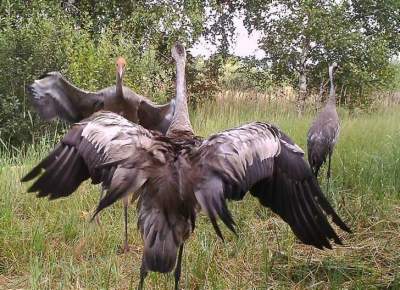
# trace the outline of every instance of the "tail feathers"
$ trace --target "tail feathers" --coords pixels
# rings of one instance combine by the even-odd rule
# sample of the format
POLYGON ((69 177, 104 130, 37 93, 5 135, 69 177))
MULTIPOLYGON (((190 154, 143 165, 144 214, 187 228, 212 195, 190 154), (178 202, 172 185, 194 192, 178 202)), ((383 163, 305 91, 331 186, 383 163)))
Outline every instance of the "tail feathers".
POLYGON ((149 271, 164 273, 170 272, 174 269, 176 262, 178 246, 174 243, 173 235, 171 231, 161 240, 161 234, 154 234, 152 230, 151 235, 152 240, 145 241, 144 254, 143 253, 144 264, 149 271))
POLYGON ((143 262, 147 270, 157 272, 164 273, 171 272, 175 266, 177 257, 177 252, 179 247, 183 242, 182 235, 178 233, 181 226, 178 224, 172 224, 167 221, 171 221, 171 216, 169 219, 161 212, 153 209, 151 213, 141 217, 139 221, 144 242, 143 262))

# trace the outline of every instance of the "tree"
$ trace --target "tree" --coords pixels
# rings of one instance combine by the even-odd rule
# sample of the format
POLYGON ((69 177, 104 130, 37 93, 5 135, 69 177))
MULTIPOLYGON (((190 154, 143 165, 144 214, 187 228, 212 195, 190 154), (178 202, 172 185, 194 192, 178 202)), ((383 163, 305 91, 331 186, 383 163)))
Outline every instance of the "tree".
POLYGON ((264 61, 270 65, 270 70, 276 81, 289 80, 294 84, 298 82, 299 88, 298 109, 302 111, 310 83, 315 89, 321 82, 321 76, 326 75, 327 65, 333 61, 337 61, 342 68, 339 74, 338 83, 345 87, 346 91, 353 94, 372 87, 376 88, 392 75, 389 70, 390 57, 399 51, 400 40, 398 34, 400 27, 399 13, 400 9, 400 1, 381 1, 375 0, 361 1, 344 1, 322 0, 294 1, 287 0, 275 1, 263 1, 253 0, 240 4, 237 9, 243 9, 246 16, 245 24, 250 31, 254 29, 261 30, 264 34, 260 44, 266 53, 266 57, 264 61))
POLYGON ((50 127, 38 119, 35 113, 30 114, 29 104, 25 89, 27 85, 46 71, 59 70, 78 86, 90 90, 98 89, 112 84, 115 80, 113 65, 116 55, 124 55, 128 61, 125 83, 137 92, 153 98, 156 102, 164 102, 166 98, 172 96, 171 91, 174 69, 170 62, 170 45, 178 39, 190 46, 200 36, 204 29, 204 2, 199 0, 191 1, 144 0, 136 1, 100 1, 78 0, 51 1, 46 0, 6 0, 0 2, 0 68, 4 73, 0 74, 0 143, 9 143, 18 145, 24 142, 30 142, 38 135, 43 135, 44 129, 50 127))

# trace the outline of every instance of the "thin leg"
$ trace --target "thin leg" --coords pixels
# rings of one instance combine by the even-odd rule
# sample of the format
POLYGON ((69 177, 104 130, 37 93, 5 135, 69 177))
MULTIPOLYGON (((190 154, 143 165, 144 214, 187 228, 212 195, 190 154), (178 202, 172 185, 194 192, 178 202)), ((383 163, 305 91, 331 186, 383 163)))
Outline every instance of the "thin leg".
POLYGON ((140 281, 138 286, 138 290, 142 290, 144 285, 144 281, 148 273, 144 266, 144 262, 142 257, 142 264, 140 270, 140 281))
POLYGON ((329 186, 331 174, 331 158, 332 152, 333 151, 329 150, 328 157, 328 163, 327 178, 327 194, 329 191, 329 186))
MULTIPOLYGON (((101 201, 105 191, 106 190, 102 187, 101 187, 99 199, 99 204, 100 202, 101 201)), ((99 215, 96 215, 95 220, 98 226, 99 225, 100 227, 100 220, 99 215)))
POLYGON ((175 276, 175 290, 178 290, 179 288, 179 284, 181 273, 181 266, 183 250, 183 244, 182 244, 179 249, 178 259, 177 262, 174 274, 175 276))
POLYGON ((316 178, 318 178, 318 174, 319 172, 320 166, 317 166, 314 171, 314 174, 316 178))
POLYGON ((123 199, 124 213, 124 221, 125 231, 124 244, 123 251, 124 253, 129 252, 130 248, 129 249, 128 238, 128 213, 129 199, 130 198, 126 197, 123 199))

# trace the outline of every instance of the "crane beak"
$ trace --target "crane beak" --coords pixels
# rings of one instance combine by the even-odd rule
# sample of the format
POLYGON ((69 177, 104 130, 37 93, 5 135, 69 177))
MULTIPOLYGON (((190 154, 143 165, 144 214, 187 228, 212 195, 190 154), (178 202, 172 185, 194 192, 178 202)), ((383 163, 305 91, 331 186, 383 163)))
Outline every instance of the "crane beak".
POLYGON ((119 78, 122 79, 124 71, 124 67, 122 65, 118 65, 117 69, 117 73, 119 78))

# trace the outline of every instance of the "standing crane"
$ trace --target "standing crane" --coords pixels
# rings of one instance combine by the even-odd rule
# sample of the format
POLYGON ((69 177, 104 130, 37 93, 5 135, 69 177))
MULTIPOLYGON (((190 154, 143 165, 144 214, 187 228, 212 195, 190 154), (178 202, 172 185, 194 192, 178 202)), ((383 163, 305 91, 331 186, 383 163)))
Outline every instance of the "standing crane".
MULTIPOLYGON (((80 89, 69 82, 58 72, 51 72, 34 81, 28 88, 29 95, 33 106, 43 119, 48 120, 59 118, 69 122, 78 122, 87 117, 100 110, 105 110, 117 113, 132 122, 140 124, 147 129, 156 130, 165 134, 170 124, 175 107, 174 99, 169 103, 161 106, 154 104, 146 98, 133 92, 133 91, 123 85, 123 79, 126 68, 126 60, 122 57, 118 57, 115 62, 116 76, 116 84, 96 92, 88 92, 80 89)), ((128 235, 128 211, 129 201, 125 198, 123 199, 124 217, 124 242, 122 248, 122 252, 129 252, 128 235)), ((100 200, 103 196, 104 188, 102 188, 100 194, 100 200)), ((99 224, 99 217, 95 219, 99 224)))
POLYGON ((103 209, 126 196, 138 201, 138 225, 144 244, 140 276, 139 289, 143 288, 145 278, 149 271, 164 273, 170 272, 175 268, 175 290, 179 287, 183 249, 184 244, 194 230, 198 209, 204 211, 209 218, 217 235, 223 239, 218 223, 218 218, 234 233, 236 225, 227 206, 227 200, 242 200, 248 191, 258 199, 263 206, 268 207, 288 223, 296 236, 304 243, 322 249, 331 247, 331 242, 343 244, 327 218, 327 214, 342 230, 351 231, 336 213, 322 193, 317 181, 303 157, 304 153, 289 137, 276 127, 267 123, 255 122, 215 134, 204 140, 195 135, 189 119, 185 81, 185 67, 186 55, 184 47, 178 43, 171 50, 176 63, 176 110, 165 136, 137 125, 114 113, 101 111, 74 125, 50 154, 27 174, 21 181, 26 181, 37 178, 28 191, 37 193, 38 197, 58 198, 72 194, 84 180, 91 178, 93 183, 101 183, 107 190, 94 213, 94 217, 103 209))
POLYGON ((314 174, 317 178, 321 165, 325 162, 328 156, 327 183, 327 191, 329 191, 329 184, 331 173, 331 158, 335 144, 336 144, 340 129, 339 119, 336 108, 336 97, 334 81, 334 73, 338 66, 335 61, 333 64, 329 66, 329 71, 330 89, 328 101, 323 109, 319 114, 312 124, 308 132, 307 138, 308 160, 314 174))

